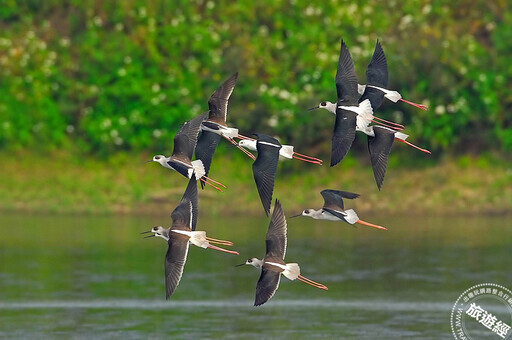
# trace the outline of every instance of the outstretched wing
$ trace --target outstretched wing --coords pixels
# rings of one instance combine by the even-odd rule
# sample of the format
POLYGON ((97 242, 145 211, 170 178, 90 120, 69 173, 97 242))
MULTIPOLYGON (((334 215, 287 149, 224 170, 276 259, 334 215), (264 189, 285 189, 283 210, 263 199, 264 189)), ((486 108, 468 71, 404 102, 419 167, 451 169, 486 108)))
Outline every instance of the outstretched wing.
POLYGON ((265 303, 273 297, 279 286, 281 273, 269 270, 262 268, 260 277, 257 283, 256 290, 255 301, 254 306, 259 306, 265 303))
MULTIPOLYGON (((366 84, 376 86, 383 88, 387 88, 388 80, 388 68, 386 58, 380 42, 377 41, 371 61, 366 70, 366 84)), ((384 98, 384 92, 378 89, 372 87, 366 86, 365 90, 362 96, 359 100, 359 103, 369 98, 374 113, 381 105, 384 98)))
POLYGON ((226 120, 228 101, 233 91, 237 81, 238 71, 228 79, 222 84, 219 87, 210 97, 208 101, 209 109, 209 120, 225 124, 226 120))
MULTIPOLYGON (((193 219, 194 205, 192 201, 188 198, 184 197, 175 209, 171 212, 172 224, 171 229, 175 228, 179 229, 188 228, 192 229, 193 219)), ((195 189, 196 198, 197 196, 197 186, 195 189)), ((197 208, 197 200, 195 205, 197 208)))
POLYGON ((281 147, 278 141, 273 138, 268 136, 258 135, 257 149, 258 155, 252 166, 254 178, 263 207, 267 216, 269 216, 274 186, 275 176, 279 159, 279 151, 281 147), (270 138, 277 142, 277 147, 273 142, 271 143, 268 138, 270 138))
POLYGON ((174 233, 170 232, 170 238, 168 242, 168 249, 165 258, 165 277, 166 295, 166 299, 170 298, 176 289, 181 279, 188 254, 189 242, 188 238, 184 235, 174 233))
POLYGON ((337 92, 338 105, 353 106, 351 105, 357 106, 358 95, 357 88, 358 82, 354 64, 347 46, 342 39, 341 44, 340 53, 337 71, 335 80, 337 92))
POLYGON ((355 138, 356 130, 356 113, 340 108, 336 108, 336 120, 333 133, 332 140, 331 163, 331 167, 339 163, 346 155, 350 149, 355 138))
POLYGON ((287 244, 287 224, 284 213, 280 203, 276 198, 274 208, 269 225, 266 236, 266 257, 277 257, 283 260, 285 256, 286 252, 287 244))
POLYGON ((174 138, 174 147, 172 155, 179 158, 179 156, 183 157, 184 156, 190 160, 196 147, 198 135, 202 121, 206 118, 206 113, 204 113, 185 123, 176 134, 174 138))
MULTIPOLYGON (((197 180, 191 178, 182 197, 181 202, 190 201, 191 209, 192 207, 191 213, 192 219, 191 226, 191 230, 194 231, 196 227, 197 223, 198 213, 198 201, 197 180)), ((186 217, 184 214, 184 223, 186 223, 186 217)))
MULTIPOLYGON (((200 159, 203 163, 205 171, 205 176, 208 176, 213 156, 215 152, 221 137, 220 135, 206 130, 203 130, 198 140, 195 152, 196 159, 200 159)), ((201 187, 204 188, 205 183, 201 182, 201 187)))
POLYGON ((390 129, 383 127, 377 126, 373 126, 375 137, 368 136, 368 146, 375 180, 379 190, 380 190, 383 182, 387 166, 388 158, 394 139, 394 131, 390 129))
POLYGON ((326 189, 321 191, 321 195, 323 196, 324 200, 324 204, 323 208, 326 209, 340 210, 343 211, 344 209, 343 198, 352 199, 359 197, 359 194, 336 190, 326 189))

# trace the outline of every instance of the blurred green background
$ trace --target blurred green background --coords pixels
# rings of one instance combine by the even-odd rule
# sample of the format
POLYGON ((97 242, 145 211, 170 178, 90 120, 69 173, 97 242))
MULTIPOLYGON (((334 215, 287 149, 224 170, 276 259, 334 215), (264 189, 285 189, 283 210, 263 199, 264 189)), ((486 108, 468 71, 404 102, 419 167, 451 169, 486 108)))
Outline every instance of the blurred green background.
MULTIPOLYGON (((238 127, 242 133, 262 132, 278 136, 283 143, 296 145, 300 152, 328 159, 333 120, 327 111, 305 111, 323 100, 335 100, 334 81, 341 37, 348 43, 361 83, 378 38, 387 54, 390 76, 390 88, 398 90, 405 99, 429 105, 427 112, 402 103, 386 102, 378 112, 379 116, 406 124, 412 142, 433 151, 431 157, 402 146, 393 149, 389 167, 431 167, 444 159, 457 164, 452 173, 457 177, 459 168, 481 164, 481 171, 472 174, 474 181, 460 183, 461 187, 470 186, 490 170, 502 171, 498 182, 479 183, 486 188, 493 185, 500 188, 511 181, 509 153, 512 149, 511 83, 512 69, 508 57, 512 49, 512 11, 509 1, 325 1, 319 4, 297 1, 112 1, 2 0, 0 8, 0 152, 5 171, 13 177, 4 186, 4 192, 23 191, 15 200, 22 201, 24 192, 22 171, 33 163, 11 164, 27 158, 36 158, 41 171, 51 167, 44 159, 53 157, 61 170, 73 163, 80 168, 87 159, 112 159, 105 167, 120 169, 141 155, 146 159, 155 153, 170 153, 173 135, 183 122, 207 110, 207 99, 220 83, 236 71, 240 73, 238 83, 230 100, 228 124, 238 127), (507 164, 498 170, 497 164, 507 164), (11 180, 20 174, 18 182, 11 180)), ((359 137, 343 168, 368 166, 368 158, 364 139, 359 137)), ((119 198, 134 201, 150 200, 142 188, 131 182, 135 189, 119 198)), ((221 146, 217 156, 232 162, 239 161, 226 146, 221 146)), ((284 171, 299 171, 305 167, 287 162, 284 171)), ((449 199, 457 199, 461 191, 455 188, 449 199)), ((16 208, 16 203, 4 203, 3 207, 16 208)), ((94 189, 83 197, 99 195, 94 189)), ((316 191, 324 184, 317 182, 313 186, 316 191)), ((365 181, 373 185, 370 172, 365 181)), ((493 197, 504 198, 503 194, 493 193, 493 197)))

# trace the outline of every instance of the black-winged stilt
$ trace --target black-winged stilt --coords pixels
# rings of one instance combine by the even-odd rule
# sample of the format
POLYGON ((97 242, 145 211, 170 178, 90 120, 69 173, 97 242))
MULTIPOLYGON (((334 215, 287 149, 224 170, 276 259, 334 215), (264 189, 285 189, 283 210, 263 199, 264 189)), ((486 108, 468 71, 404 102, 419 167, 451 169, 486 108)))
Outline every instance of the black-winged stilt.
MULTIPOLYGON (((281 149, 279 151, 279 155, 285 158, 290 159, 295 159, 314 164, 322 165, 322 160, 317 158, 298 153, 294 151, 294 146, 290 145, 281 145, 281 149)), ((257 141, 254 139, 244 139, 239 141, 239 145, 248 149, 252 151, 257 151, 257 141)))
POLYGON ((327 189, 320 192, 324 199, 324 204, 322 208, 318 210, 312 209, 305 209, 300 214, 290 217, 292 218, 302 216, 307 216, 315 219, 331 221, 343 221, 352 224, 356 223, 383 230, 387 230, 387 228, 360 220, 356 212, 352 209, 344 210, 343 198, 352 199, 359 197, 359 194, 349 192, 327 189))
POLYGON ((273 297, 279 286, 281 275, 282 274, 291 281, 296 279, 320 289, 329 289, 324 285, 311 280, 305 277, 300 274, 300 266, 296 263, 285 263, 284 258, 286 253, 287 243, 287 223, 280 202, 276 199, 265 241, 266 245, 266 253, 264 258, 260 260, 256 258, 249 259, 244 263, 237 266, 247 265, 251 265, 262 271, 256 287, 255 301, 254 306, 259 306, 265 303, 273 297))
POLYGON ((380 42, 377 40, 376 46, 370 63, 368 66, 366 73, 366 85, 362 85, 358 84, 358 93, 362 95, 360 102, 366 99, 370 99, 374 111, 380 106, 384 97, 395 103, 399 100, 423 110, 427 110, 428 106, 411 102, 403 99, 399 92, 387 89, 388 81, 388 68, 386 58, 380 42))
MULTIPOLYGON (((208 114, 208 118, 202 123, 201 127, 202 131, 207 131, 219 135, 227 140, 249 156, 254 160, 254 156, 249 152, 238 145, 234 138, 244 139, 249 138, 239 134, 238 129, 234 128, 228 127, 226 121, 228 102, 236 84, 238 76, 238 72, 237 72, 225 81, 210 97, 208 101, 209 109, 208 114)), ((212 136, 207 138, 212 140, 212 136)), ((201 141, 201 145, 206 144, 201 141)), ((210 159, 213 155, 212 152, 210 159)))
POLYGON ((207 114, 202 114, 185 123, 176 134, 174 138, 174 148, 171 156, 167 157, 163 155, 155 155, 152 160, 162 165, 162 166, 178 172, 182 175, 188 178, 194 177, 196 180, 200 180, 220 191, 223 191, 215 185, 218 185, 225 188, 224 185, 205 176, 205 171, 203 163, 200 159, 192 161, 191 159, 195 149, 198 135, 201 124, 205 118, 207 114))
POLYGON ((211 245, 210 243, 226 245, 232 245, 231 241, 213 239, 206 236, 206 232, 195 230, 197 219, 197 181, 191 178, 181 201, 171 214, 172 224, 170 228, 166 229, 160 226, 155 226, 150 230, 142 233, 154 233, 146 237, 158 237, 162 238, 168 242, 168 249, 165 258, 165 275, 166 299, 170 298, 180 282, 187 256, 190 243, 202 248, 208 248, 232 254, 238 255, 238 252, 225 249, 211 245))

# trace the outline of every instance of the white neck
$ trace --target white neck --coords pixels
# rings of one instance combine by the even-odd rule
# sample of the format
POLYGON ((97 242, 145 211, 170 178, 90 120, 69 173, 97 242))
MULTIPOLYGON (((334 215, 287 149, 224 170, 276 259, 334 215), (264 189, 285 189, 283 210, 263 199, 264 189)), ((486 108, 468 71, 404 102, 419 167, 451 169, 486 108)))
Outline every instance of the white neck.
POLYGON ((334 103, 327 101, 326 104, 326 106, 318 107, 324 109, 334 114, 336 114, 336 103, 334 103))
POLYGON ((261 269, 262 266, 264 262, 265 261, 261 260, 254 258, 251 263, 248 263, 258 269, 261 269))

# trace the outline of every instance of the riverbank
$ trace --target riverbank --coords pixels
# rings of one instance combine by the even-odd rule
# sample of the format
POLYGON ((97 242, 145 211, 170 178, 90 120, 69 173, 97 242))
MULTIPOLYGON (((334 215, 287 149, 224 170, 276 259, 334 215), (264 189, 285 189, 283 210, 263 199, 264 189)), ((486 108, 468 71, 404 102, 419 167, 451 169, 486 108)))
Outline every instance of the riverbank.
MULTIPOLYGON (((298 212, 307 207, 318 208, 323 202, 319 192, 326 188, 358 192, 362 197, 345 205, 366 213, 407 214, 512 214, 512 162, 496 156, 462 156, 453 161, 442 158, 438 161, 421 164, 413 163, 401 164, 400 157, 391 159, 382 190, 377 191, 370 165, 363 160, 348 158, 336 167, 309 165, 294 161, 280 162, 273 198, 279 198, 291 213, 298 212)), ((167 214, 176 206, 186 186, 186 180, 154 163, 142 164, 152 157, 148 154, 117 154, 107 159, 82 158, 66 153, 55 153, 50 156, 40 156, 34 153, 19 152, 15 154, 0 153, 2 172, 0 179, 0 212, 94 214, 167 214)), ((203 213, 230 215, 244 214, 258 216, 263 213, 253 179, 251 168, 252 161, 237 154, 225 153, 215 158, 210 176, 229 187, 222 193, 208 187, 200 192, 200 208, 203 213)))

